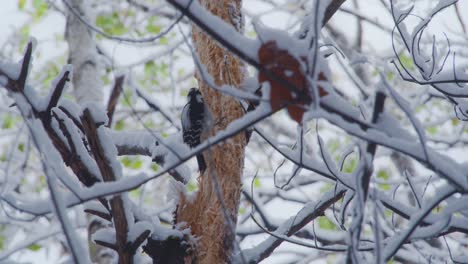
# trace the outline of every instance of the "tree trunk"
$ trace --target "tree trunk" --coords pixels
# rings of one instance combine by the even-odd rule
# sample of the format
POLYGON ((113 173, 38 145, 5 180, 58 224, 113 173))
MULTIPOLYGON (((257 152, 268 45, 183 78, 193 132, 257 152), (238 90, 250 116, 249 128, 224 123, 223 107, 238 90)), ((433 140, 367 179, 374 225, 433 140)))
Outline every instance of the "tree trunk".
POLYGON ((67 15, 65 37, 67 41, 69 49, 69 56, 68 63, 73 65, 73 78, 72 82, 76 99, 81 104, 88 101, 93 101, 102 104, 103 97, 101 75, 102 68, 99 59, 93 33, 84 23, 79 20, 77 14, 87 21, 94 21, 94 16, 89 5, 90 1, 78 0, 73 0, 68 3, 75 13, 68 11, 67 15))
MULTIPOLYGON (((101 66, 99 62, 93 33, 79 19, 70 9, 67 13, 66 22, 65 37, 68 43, 69 53, 68 63, 73 65, 73 76, 72 83, 76 100, 81 104, 92 101, 102 104, 103 97, 102 88, 102 83, 100 75, 101 66)), ((103 227, 102 220, 87 214, 88 226, 88 242, 90 255, 93 262, 105 264, 112 263, 112 259, 111 251, 101 246, 96 244, 91 240, 91 236, 98 230, 103 227)), ((72 8, 87 21, 94 21, 93 16, 87 7, 85 0, 73 0, 68 2, 72 8)))
MULTIPOLYGON (((185 197, 181 197, 177 213, 177 222, 186 222, 192 233, 199 238, 194 255, 189 262, 206 263, 225 263, 230 262, 235 238, 235 232, 241 187, 241 180, 246 142, 245 134, 241 132, 227 141, 203 153, 207 162, 207 169, 199 179, 199 191, 195 199, 190 202, 185 197)), ((244 77, 244 65, 237 58, 233 56, 197 27, 193 25, 192 34, 193 42, 201 62, 213 77, 217 85, 228 84, 238 87, 244 77)), ((198 72, 196 76, 206 104, 213 118, 213 127, 207 136, 213 135, 218 131, 225 129, 231 122, 243 116, 244 112, 238 100, 229 96, 224 95, 209 87, 203 81, 198 72)), ((200 2, 205 8, 240 30, 242 21, 240 12, 241 0, 201 0, 200 2)))

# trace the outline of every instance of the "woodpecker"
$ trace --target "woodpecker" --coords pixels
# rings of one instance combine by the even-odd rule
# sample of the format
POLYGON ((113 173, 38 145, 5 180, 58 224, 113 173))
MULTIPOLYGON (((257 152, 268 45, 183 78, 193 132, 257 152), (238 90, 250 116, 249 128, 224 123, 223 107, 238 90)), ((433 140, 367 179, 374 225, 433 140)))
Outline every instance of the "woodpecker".
MULTIPOLYGON (((188 100, 187 104, 184 106, 182 114, 181 119, 183 134, 183 141, 191 148, 198 146, 201 142, 201 134, 203 130, 205 115, 205 107, 202 95, 197 88, 190 88, 187 98, 188 100)), ((206 170, 206 165, 202 152, 196 155, 200 173, 202 173, 206 170)))

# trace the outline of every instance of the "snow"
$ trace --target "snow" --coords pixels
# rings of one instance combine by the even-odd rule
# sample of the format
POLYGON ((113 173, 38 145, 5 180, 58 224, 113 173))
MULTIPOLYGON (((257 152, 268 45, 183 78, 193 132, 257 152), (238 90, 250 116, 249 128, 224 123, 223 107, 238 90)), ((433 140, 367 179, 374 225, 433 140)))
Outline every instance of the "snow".
POLYGON ((172 4, 176 4, 182 8, 187 8, 188 11, 203 22, 204 25, 208 25, 217 35, 222 37, 228 43, 237 49, 241 51, 250 58, 256 58, 257 56, 256 52, 258 49, 258 43, 254 41, 248 39, 244 37, 231 25, 226 23, 222 20, 209 12, 200 5, 198 1, 186 0, 175 0, 170 3, 172 4))
MULTIPOLYGON (((188 182, 191 177, 190 169, 186 166, 176 166, 176 164, 179 164, 181 160, 185 153, 190 153, 187 145, 182 142, 181 138, 181 134, 175 134, 166 139, 163 139, 164 145, 168 147, 167 153, 165 157, 165 161, 162 168, 169 168, 173 167, 179 175, 181 175, 184 180, 184 182, 188 182)), ((158 148, 162 150, 162 147, 158 148)), ((155 151, 156 153, 159 151, 155 151)), ((153 155, 155 154, 153 151, 153 155)))
MULTIPOLYGON (((128 193, 123 193, 117 198, 120 198, 123 206, 125 218, 126 218, 127 230, 129 231, 133 229, 135 222, 135 218, 133 212, 133 206, 132 208, 133 203, 130 202, 128 195, 128 193)), ((128 236, 127 239, 128 241, 128 236)))
POLYGON ((357 186, 352 180, 352 179, 356 177, 356 174, 349 175, 345 175, 345 173, 340 172, 335 163, 327 151, 325 150, 323 141, 320 136, 318 136, 319 144, 320 142, 321 150, 323 155, 322 156, 327 167, 331 172, 332 174, 338 178, 338 180, 352 190, 356 190, 357 186))
MULTIPOLYGON (((57 235, 61 233, 61 229, 58 227, 53 227, 49 230, 37 230, 37 232, 33 235, 24 240, 13 245, 6 249, 3 249, 1 253, 0 254, 0 260, 1 262, 6 264, 9 260, 5 259, 7 258, 14 253, 31 245, 37 242, 50 237, 57 235)), ((12 261, 11 263, 17 263, 12 261)))
POLYGON ((419 222, 436 206, 440 203, 440 201, 454 193, 454 188, 450 186, 446 186, 440 189, 435 196, 423 205, 422 210, 412 214, 407 229, 401 231, 397 234, 389 238, 384 248, 383 255, 386 260, 392 254, 394 254, 399 247, 399 245, 408 239, 416 228, 419 222))
POLYGON ((96 123, 99 124, 107 124, 108 122, 108 117, 106 113, 106 111, 103 105, 98 103, 94 101, 85 101, 82 103, 82 107, 83 111, 88 110, 96 123))
MULTIPOLYGON (((63 90, 65 91, 70 83, 73 77, 72 75, 73 69, 72 65, 67 64, 67 65, 64 66, 59 74, 54 79, 51 84, 51 88, 48 94, 42 101, 48 104, 50 101, 52 96, 56 89, 58 83, 64 76, 64 74, 68 72, 69 74, 68 79, 70 80, 64 84, 66 85, 65 86, 63 90)), ((46 109, 47 105, 44 105, 37 110, 41 110, 41 111, 46 109)))
MULTIPOLYGON (((414 138, 412 140, 401 138, 393 134, 394 129, 399 129, 399 127, 391 126, 386 124, 380 123, 377 129, 371 128, 366 131, 362 130, 358 125, 345 120, 340 116, 320 110, 315 113, 317 117, 321 117, 325 118, 330 122, 338 126, 351 134, 361 138, 370 140, 379 144, 405 153, 421 161, 426 162, 426 157, 424 151, 421 146, 414 138)), ((461 166, 451 159, 435 151, 428 146, 427 145, 426 149, 432 169, 440 173, 445 178, 464 188, 468 186, 467 180, 461 166)), ((332 108, 336 108, 336 102, 328 101, 325 97, 321 102, 332 108)), ((348 103, 340 104, 340 111, 351 107, 348 103)), ((348 116, 350 111, 345 111, 348 116)), ((353 117, 359 120, 359 117, 353 117)))
MULTIPOLYGON (((8 78, 2 75, 0 75, 0 86, 6 86, 6 85, 8 82, 8 78)), ((0 64, 0 69, 2 69, 1 66, 0 64)))
POLYGON ((59 123, 56 119, 52 119, 51 122, 51 126, 54 131, 56 134, 64 144, 67 148, 69 151, 70 149, 70 145, 69 147, 68 141, 60 128, 59 123))
POLYGON ((76 120, 80 120, 80 116, 81 110, 80 106, 74 102, 65 98, 63 98, 59 101, 58 105, 68 110, 68 113, 72 115, 76 120))
MULTIPOLYGON (((35 37, 31 36, 29 39, 28 44, 31 44, 32 46, 32 52, 34 53, 36 51, 37 45, 37 39, 35 37)), ((27 47, 26 45, 24 52, 23 53, 27 52, 26 51, 26 47, 27 47)))
POLYGON ((168 191, 166 195, 166 199, 169 201, 173 201, 175 204, 179 203, 179 200, 181 196, 182 195, 190 201, 191 201, 195 198, 195 194, 190 194, 187 192, 185 184, 175 180, 170 180, 169 185, 168 191))
POLYGON ((133 242, 144 232, 148 230, 151 232, 153 231, 153 226, 150 222, 144 221, 140 221, 132 225, 128 232, 128 238, 127 238, 129 242, 133 242))
MULTIPOLYGON (((115 182, 99 183, 90 188, 80 189, 81 185, 69 178, 69 169, 60 166, 60 157, 51 153, 53 159, 58 159, 51 165, 53 173, 61 182, 57 182, 61 188, 57 193, 62 203, 58 203, 55 208, 48 198, 32 196, 21 197, 13 193, 1 193, 2 200, 16 209, 38 214, 46 214, 55 213, 60 217, 67 217, 63 212, 72 213, 67 216, 69 220, 74 220, 74 211, 61 209, 76 206, 82 202, 94 199, 101 194, 112 198, 116 193, 121 193, 129 223, 129 240, 134 239, 143 231, 153 229, 149 222, 140 222, 133 224, 131 215, 144 208, 130 203, 123 193, 149 182, 175 168, 188 180, 192 173, 187 166, 177 167, 180 162, 194 156, 195 152, 210 147, 210 143, 217 143, 229 139, 230 135, 250 126, 265 134, 263 137, 274 144, 273 148, 281 152, 276 153, 268 146, 265 152, 252 149, 253 156, 248 155, 246 162, 245 176, 259 167, 260 175, 268 174, 270 170, 263 168, 276 162, 278 157, 288 159, 289 164, 285 166, 284 171, 297 168, 297 163, 301 162, 301 153, 297 150, 281 147, 282 144, 287 145, 295 140, 293 131, 281 114, 275 115, 272 119, 271 125, 260 124, 256 123, 272 113, 268 104, 262 104, 257 110, 236 121, 224 131, 214 136, 194 150, 189 149, 181 143, 181 134, 174 134, 168 139, 162 137, 160 131, 128 132, 116 132, 103 127, 99 129, 100 137, 105 138, 103 142, 106 155, 113 162, 112 166, 114 171, 121 171, 122 169, 116 160, 117 151, 122 146, 134 146, 144 150, 146 155, 154 157, 164 156, 166 162, 163 170, 151 176, 145 173, 138 174, 134 177, 123 177, 115 182), (276 133, 278 127, 292 131, 293 136, 286 136, 282 133, 276 133), (73 193, 67 190, 67 186, 72 186, 73 193), (57 208, 62 212, 58 212, 57 208)), ((420 121, 421 125, 415 122, 415 129, 408 126, 390 107, 379 118, 377 124, 370 124, 368 120, 371 113, 371 99, 365 102, 359 101, 358 105, 363 108, 366 118, 362 118, 359 108, 353 106, 355 102, 349 103, 356 98, 353 94, 353 100, 344 100, 331 92, 327 97, 321 98, 321 105, 326 107, 328 111, 313 108, 308 113, 308 118, 321 118, 329 120, 333 129, 327 129, 321 134, 326 139, 330 138, 330 134, 337 130, 342 135, 346 133, 352 136, 351 143, 340 141, 339 144, 361 144, 362 140, 374 142, 384 147, 379 147, 380 155, 381 160, 374 163, 375 169, 379 168, 377 164, 385 162, 389 164, 387 157, 391 151, 395 150, 414 158, 426 166, 435 179, 430 182, 431 185, 435 184, 434 190, 428 191, 422 201, 423 205, 438 197, 431 197, 432 192, 438 193, 452 187, 464 192, 468 186, 466 177, 467 163, 459 164, 455 160, 463 160, 463 149, 456 158, 452 153, 442 151, 439 145, 429 144, 425 147, 420 144, 434 137, 422 137, 415 134, 423 135, 426 124, 436 124, 440 121, 425 122, 426 116, 417 114, 409 119, 420 121), (345 115, 349 118, 341 118, 345 115)), ((291 44, 297 54, 313 55, 300 41, 294 40, 290 35, 267 28, 258 24, 260 38, 255 40, 247 40, 235 32, 231 34, 231 25, 223 23, 201 10, 202 20, 210 22, 209 24, 216 31, 222 34, 229 42, 245 51, 247 55, 255 59, 259 42, 262 36, 266 39, 273 39, 289 50, 291 44)), ((458 197, 446 200, 447 204, 437 213, 429 213, 420 220, 427 226, 423 227, 417 226, 410 235, 410 239, 414 239, 426 237, 450 228, 463 229, 468 225, 466 217, 455 213, 465 210, 466 199, 458 197)), ((289 192, 264 186, 271 183, 262 178, 262 196, 256 197, 263 203, 277 192, 281 192, 280 201, 270 209, 275 210, 281 206, 281 213, 291 210, 291 203, 303 203, 309 200, 309 196, 318 194, 294 185, 297 190, 289 192), (289 199, 296 202, 286 203, 283 199, 289 199)), ((322 160, 317 158, 317 154, 320 150, 312 144, 304 148, 302 159, 305 168, 295 180, 311 180, 323 181, 323 175, 330 181, 333 177, 322 160)), ((435 67, 433 77, 429 74, 431 69, 426 60, 432 58, 423 52, 413 60, 423 68, 419 74, 424 79, 431 77, 431 81, 441 82, 453 78, 453 69, 447 61, 446 67, 438 74, 439 64, 435 67)), ((398 192, 398 196, 391 198, 390 191, 382 191, 374 194, 370 191, 371 203, 378 199, 387 205, 394 206, 406 214, 420 216, 416 214, 422 211, 418 208, 409 206, 402 197, 403 192, 398 192)), ((18 107, 24 116, 31 116, 31 110, 28 106, 26 99, 33 99, 34 108, 42 110, 48 101, 47 97, 40 100, 35 99, 40 90, 34 82, 30 82, 26 88, 27 98, 22 98, 21 95, 15 95, 18 107)), ((343 60, 347 67, 356 65, 366 61, 367 66, 375 66, 377 71, 386 70, 390 67, 383 62, 377 61, 376 56, 364 46, 363 52, 354 54, 351 61, 343 60)), ((249 100, 259 99, 251 94, 259 87, 256 78, 249 78, 243 84, 244 91, 240 91, 230 86, 214 87, 227 94, 249 100)), ((352 179, 357 176, 356 173, 347 174, 340 171, 335 164, 337 153, 324 148, 324 154, 319 156, 324 158, 339 179, 352 187, 356 184, 352 179)), ((76 146, 82 146, 82 134, 59 109, 54 109, 66 124, 67 130, 72 131, 72 139, 76 146)), ((388 82, 395 88, 395 93, 400 93, 406 101, 409 95, 418 97, 416 85, 399 87, 403 82, 397 80, 388 82)), ((396 255, 415 262, 423 261, 420 256, 421 254, 410 246, 398 250, 396 255)), ((314 226, 317 237, 325 236, 330 239, 343 240, 345 232, 333 232, 320 229, 315 222, 313 225, 307 226, 306 231, 314 226)), ((468 93, 465 89, 461 89, 455 84, 440 84, 435 85, 436 89, 462 97, 468 93)), ((185 186, 179 182, 172 181, 168 198, 176 202, 177 194, 186 190, 185 186)), ((85 159, 86 165, 100 178, 99 170, 88 155, 84 146, 79 152, 80 158, 85 159)), ((383 245, 390 247, 395 246, 402 233, 412 228, 405 224, 397 227, 404 231, 384 241, 383 245)), ((79 120, 80 108, 75 104, 69 101, 61 100, 60 105, 64 107, 79 120)), ((155 230, 161 233, 161 237, 167 237, 171 235, 179 236, 182 235, 158 223, 155 230)), ((415 174, 410 180, 419 192, 425 182, 425 178, 415 174)), ((418 99, 410 98, 407 103, 395 96, 396 101, 404 102, 401 107, 414 112, 415 103, 418 99)), ((409 38, 413 37, 415 29, 412 25, 401 24, 404 35, 409 38)), ((300 252, 304 258, 299 260, 306 263, 312 256, 318 256, 310 252, 304 253, 298 250, 296 246, 291 246, 291 251, 300 252)), ((103 109, 95 108, 97 119, 104 124, 108 121, 103 109)), ((373 184, 391 183, 394 190, 394 184, 400 183, 401 179, 397 178, 390 181, 379 180, 371 182, 371 189, 373 184)), ((309 36, 313 36, 313 28, 312 16, 302 24, 310 32, 309 36)), ((458 105, 457 111, 468 109, 466 100, 455 98, 458 105)), ((141 60, 130 52, 123 57, 117 51, 113 56, 120 60, 124 57, 130 57, 137 62, 141 60)), ((333 83, 337 84, 344 78, 333 67, 333 83)), ((434 52, 436 61, 440 61, 445 54, 444 49, 438 50, 436 46, 434 52)), ((361 83, 368 93, 385 87, 378 87, 371 81, 368 87, 361 83)), ((374 49, 383 50, 381 57, 388 55, 388 45, 375 45, 374 49)), ((248 232, 251 224, 239 221, 241 228, 239 230, 248 232)), ((173 51, 178 55, 177 46, 172 46, 160 53, 154 53, 158 55, 173 51)), ((57 122, 53 121, 52 126, 59 136, 64 139, 57 122)), ((350 29, 355 23, 339 23, 345 25, 346 35, 354 31, 350 29)), ((437 7, 431 7, 431 11, 450 3, 453 1, 438 1, 437 7)), ((346 93, 354 89, 344 85, 337 85, 338 89, 346 93)), ((268 85, 265 84, 263 102, 268 100, 268 85)), ((189 9, 193 11, 201 8, 198 3, 194 3, 189 9)), ((357 171, 362 169, 368 157, 364 157, 363 161, 358 166, 357 171)), ((393 230, 382 223, 384 231, 393 234, 393 230)), ((334 219, 329 210, 324 212, 333 223, 334 219)), ((344 200, 349 199, 354 195, 349 189, 344 200)), ((61 226, 55 222, 51 222, 56 225, 54 231, 61 232, 61 226)), ((249 147, 255 148, 258 142, 253 139, 249 147)), ((282 224, 277 217, 271 216, 274 223, 282 224)), ((167 98, 161 97, 161 103, 169 105, 167 98)), ((378 38, 373 34, 366 34, 365 39, 372 38, 378 38)), ((96 204, 89 207, 103 210, 102 206, 96 204)), ((169 109, 179 109, 179 105, 173 103, 169 109)), ((0 85, 6 82, 8 78, 0 77, 0 85)), ((396 12, 396 17, 405 14, 405 10, 396 12)), ((115 50, 120 47, 120 42, 114 46, 107 45, 115 50)), ((67 232, 76 227, 64 226, 67 232)), ((254 226, 249 230, 260 231, 259 227, 254 226)), ((247 253, 256 254, 260 251, 248 250, 247 253)), ((290 24, 285 19, 276 23, 290 24)), ((463 77, 463 72, 456 71, 458 77, 463 77)), ((174 95, 183 88, 175 87, 174 95)), ((89 78, 85 84, 92 84, 93 80, 89 78)), ((461 123, 459 132, 463 133, 462 122, 454 120, 461 123)), ((425 247, 421 250, 426 254, 429 249, 425 247)), ((419 27, 428 21, 426 17, 421 23, 419 27)), ((437 256, 447 255, 446 252, 440 252, 437 256)), ((40 128, 39 124, 34 124, 33 129, 40 128)), ((429 85, 420 89, 433 89, 429 85)), ((462 61, 457 62, 457 66, 464 65, 462 61)), ((80 212, 81 208, 75 207, 75 212, 80 212)), ((272 257, 270 261, 275 262, 278 258, 272 257)), ((439 92, 433 91, 433 95, 439 96, 439 92)), ((151 218, 145 215, 145 220, 151 221, 151 218)), ((409 222, 416 223, 415 216, 409 222)), ((314 138, 313 131, 307 136, 314 138)), ((437 137, 444 139, 445 133, 437 137)), ((190 1, 176 1, 184 4, 190 1)), ((416 50, 414 46, 410 46, 410 50, 416 50)), ((324 143, 321 138, 320 143, 323 147, 324 143)), ((319 67, 326 66, 320 62, 319 67)), ((248 215, 239 218, 247 219, 248 215)), ((151 58, 143 58, 146 62, 151 58)), ((43 149, 51 146, 43 145, 43 149)), ((339 152, 344 149, 340 145, 339 152)), ((372 11, 366 10, 365 15, 372 11)), ((372 235, 365 238, 373 239, 372 235)), ((367 24, 364 30, 368 32, 367 24)), ((129 65, 127 62, 119 65, 129 65)), ((417 168, 418 173, 423 168, 417 168)), ((47 189, 41 195, 47 194, 47 189)), ((296 19, 290 23, 297 23, 296 19)), ((347 141, 351 137, 344 137, 347 141)), ((416 242, 414 246, 421 246, 416 242)), ((379 20, 385 18, 378 16, 379 20)), ((67 145, 69 141, 63 140, 67 145)), ((277 235, 283 239, 282 234, 277 235)), ((311 80, 314 85, 316 80, 311 80)), ((384 43, 380 39, 378 43, 384 43)), ((434 112, 440 110, 434 108, 434 112)), ((299 12, 298 17, 303 15, 299 12)), ((255 133, 253 138, 258 137, 255 133)), ((462 0, 458 3, 464 4, 462 0)), ((47 139, 39 137, 40 140, 47 139)), ((291 28, 296 29, 297 25, 291 28)), ((392 99, 387 100, 393 103, 392 99)), ((260 246, 257 250, 263 249, 260 246)), ((344 153, 339 153, 342 157, 344 153)), ((427 207, 422 208, 427 211, 427 207)), ((4 256, 2 251, 0 256, 4 256)), ((339 15, 335 19, 339 19, 339 15)), ((177 42, 181 42, 180 38, 177 42)))
POLYGON ((70 120, 62 110, 58 108, 54 108, 55 113, 65 125, 72 141, 76 153, 78 157, 83 163, 93 176, 94 175, 97 179, 102 180, 102 176, 96 162, 90 155, 83 143, 82 135, 80 130, 76 127, 72 120, 70 120))
MULTIPOLYGON (((281 239, 290 240, 286 235, 293 225, 301 222, 305 218, 309 217, 319 207, 325 202, 330 199, 336 194, 344 190, 339 188, 335 191, 333 190, 329 191, 322 196, 319 200, 307 203, 303 207, 297 214, 291 217, 280 226, 273 232, 274 236, 270 236, 264 241, 253 248, 244 250, 242 253, 247 261, 248 262, 252 261, 256 262, 260 260, 261 254, 271 247, 275 248, 275 240, 281 239)), ((233 263, 242 263, 242 259, 239 254, 235 256, 233 263)), ((306 245, 309 243, 303 243, 296 240, 295 239, 295 243, 306 245)), ((332 246, 331 248, 340 248, 332 246)))
POLYGON ((240 85, 241 89, 239 89, 231 85, 224 84, 222 85, 217 85, 212 76, 208 72, 206 67, 202 64, 194 50, 192 50, 192 56, 195 62, 198 71, 204 82, 211 88, 223 93, 224 94, 229 95, 238 99, 251 100, 259 100, 258 96, 253 94, 260 86, 257 81, 255 81, 251 78, 244 82, 240 85))
POLYGON ((181 157, 190 152, 189 147, 183 143, 181 133, 177 133, 169 136, 168 138, 164 138, 151 131, 147 132, 131 132, 127 131, 123 132, 119 131, 119 132, 108 130, 109 136, 112 140, 115 146, 122 147, 133 148, 137 149, 140 154, 151 156, 154 160, 155 158, 159 159, 163 157, 163 161, 160 165, 164 168, 168 168, 175 169, 179 175, 181 175, 187 183, 191 176, 189 168, 186 165, 182 164, 176 167, 175 166, 180 163, 181 157))
POLYGON ((95 240, 100 241, 110 244, 115 245, 116 243, 116 236, 114 228, 99 228, 92 236, 92 240, 97 241, 95 240))
POLYGON ((28 99, 28 101, 32 103, 33 108, 39 110, 37 111, 45 110, 47 105, 48 101, 46 101, 44 97, 39 96, 39 95, 31 85, 26 84, 24 90, 24 94, 28 99), (34 100, 31 98, 35 98, 34 100))
POLYGON ((240 84, 241 89, 245 90, 251 93, 254 93, 260 86, 259 82, 258 84, 258 79, 253 77, 247 77, 249 76, 245 77, 241 85, 240 84))
POLYGON ((122 178, 122 166, 118 159, 117 158, 117 149, 112 140, 110 136, 110 134, 108 128, 103 126, 100 126, 97 130, 97 132, 99 139, 100 144, 103 150, 108 163, 111 166, 115 179, 119 179, 122 178))
POLYGON ((105 208, 101 202, 93 201, 91 201, 84 204, 84 209, 86 210, 90 210, 103 213, 106 214, 110 213, 109 212, 107 208, 105 208))
MULTIPOLYGON (((116 146, 130 146, 139 148, 144 149, 150 149, 148 150, 151 154, 157 146, 157 140, 151 133, 138 131, 120 131, 108 130, 108 134, 116 146)), ((155 157, 155 154, 150 155, 155 157)))
POLYGON ((59 220, 74 260, 81 264, 82 263, 90 263, 89 256, 82 247, 82 243, 78 239, 75 229, 71 225, 71 223, 66 213, 66 204, 63 195, 63 191, 59 189, 58 182, 57 183, 59 171, 61 179, 69 188, 72 186, 79 186, 75 179, 71 180, 64 169, 62 160, 59 154, 52 144, 39 120, 27 120, 26 122, 31 132, 35 145, 41 153, 43 164, 47 177, 47 182, 50 192, 50 196, 55 214, 59 220))
MULTIPOLYGON (((8 76, 8 78, 15 80, 18 80, 21 72, 22 65, 22 61, 21 61, 17 63, 13 63, 5 61, 0 61, 0 70, 8 76)), ((29 43, 33 44, 32 45, 32 51, 34 51, 36 46, 37 46, 37 42, 35 38, 31 37, 29 43)), ((31 60, 29 70, 31 69, 32 61, 33 58, 31 56, 31 60)), ((23 53, 24 54, 25 54, 27 46, 26 47, 23 53)))
POLYGON ((266 26, 258 24, 256 25, 256 29, 258 36, 259 40, 263 43, 267 43, 271 41, 275 41, 279 49, 286 50, 288 51, 288 53, 297 58, 303 57, 308 54, 308 43, 305 41, 300 41, 294 38, 284 31, 266 27, 266 26))
POLYGON ((8 78, 15 80, 17 80, 19 77, 21 69, 21 64, 17 63, 13 63, 5 61, 0 61, 0 70, 7 75, 8 78))
MULTIPOLYGON (((87 28, 68 8, 67 13, 68 16, 65 36, 68 44, 69 58, 75 69, 73 84, 75 96, 80 104, 84 104, 87 102, 93 102, 102 103, 103 98, 102 83, 100 76, 102 69, 100 58, 96 48, 96 44, 94 40, 94 33, 87 28)), ((73 7, 84 11, 85 20, 94 21, 95 17, 92 11, 90 3, 85 1, 72 2, 73 7)))
POLYGON ((120 193, 134 189, 147 182, 158 177, 167 171, 162 172, 150 177, 146 174, 142 173, 135 175, 131 177, 124 177, 118 181, 106 182, 97 182, 91 187, 82 190, 79 194, 82 201, 86 201, 94 199, 101 196, 107 196, 109 198, 120 193))
POLYGON ((184 235, 185 232, 180 230, 166 227, 157 222, 156 221, 153 225, 153 233, 151 237, 156 240, 164 241, 165 240, 171 237, 175 238, 179 238, 182 239, 184 235))

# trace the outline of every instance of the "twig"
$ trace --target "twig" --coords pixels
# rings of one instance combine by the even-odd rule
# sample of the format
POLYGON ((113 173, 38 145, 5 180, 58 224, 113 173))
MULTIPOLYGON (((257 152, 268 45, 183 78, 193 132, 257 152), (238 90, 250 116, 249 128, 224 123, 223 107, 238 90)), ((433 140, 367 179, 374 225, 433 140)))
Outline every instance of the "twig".
POLYGON ((111 127, 112 126, 113 116, 118 100, 123 89, 123 82, 126 76, 122 75, 115 78, 115 82, 107 105, 107 110, 108 122, 107 127, 111 127))

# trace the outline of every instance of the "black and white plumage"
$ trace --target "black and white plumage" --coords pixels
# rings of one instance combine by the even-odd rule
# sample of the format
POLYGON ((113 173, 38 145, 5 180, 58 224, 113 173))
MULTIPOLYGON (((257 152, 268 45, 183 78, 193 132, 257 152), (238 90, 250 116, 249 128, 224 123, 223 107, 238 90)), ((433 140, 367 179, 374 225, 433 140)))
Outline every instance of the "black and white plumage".
MULTIPOLYGON (((184 106, 182 114, 181 119, 183 134, 183 140, 191 149, 199 145, 201 141, 201 135, 204 128, 205 111, 205 107, 204 103, 203 98, 199 90, 195 88, 190 88, 188 95, 188 103, 184 106)), ((196 155, 200 172, 203 173, 206 168, 206 164, 202 152, 196 155)))

